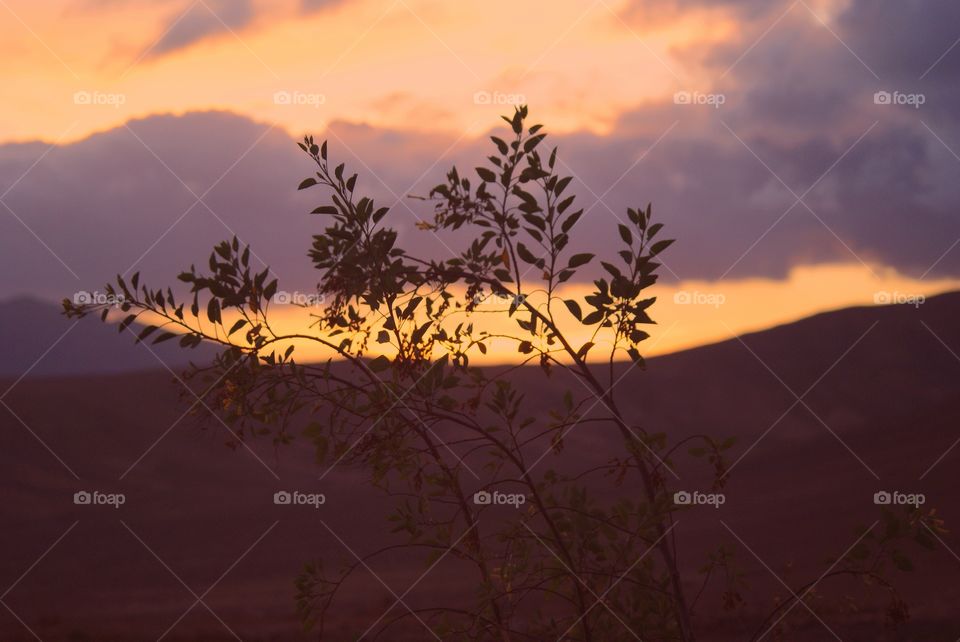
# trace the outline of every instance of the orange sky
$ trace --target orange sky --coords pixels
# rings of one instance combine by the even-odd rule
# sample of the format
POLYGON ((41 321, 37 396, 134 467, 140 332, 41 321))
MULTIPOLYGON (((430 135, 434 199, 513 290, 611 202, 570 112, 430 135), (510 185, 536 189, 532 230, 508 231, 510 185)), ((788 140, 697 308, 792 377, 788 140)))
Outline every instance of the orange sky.
POLYGON ((218 21, 224 12, 213 0, 147 2, 142 0, 1 0, 0 51, 4 59, 0 80, 16 89, 16 99, 0 105, 0 140, 72 140, 146 114, 222 107, 278 124, 294 133, 315 129, 337 118, 395 127, 463 132, 488 127, 504 105, 476 103, 475 92, 488 92, 492 103, 526 99, 555 132, 580 128, 604 130, 619 113, 644 101, 666 98, 678 89, 698 83, 697 74, 674 54, 689 46, 722 40, 736 31, 735 24, 718 12, 687 12, 683 18, 643 24, 623 12, 622 2, 566 0, 544 4, 506 1, 447 3, 431 0, 360 0, 305 15, 294 1, 254 2, 250 22, 232 29, 218 21), (180 49, 156 54, 164 34, 200 20, 215 23, 206 37, 180 49), (102 104, 76 105, 72 96, 79 91, 102 96, 102 104), (299 105, 275 104, 274 96, 279 90, 298 96, 299 105))

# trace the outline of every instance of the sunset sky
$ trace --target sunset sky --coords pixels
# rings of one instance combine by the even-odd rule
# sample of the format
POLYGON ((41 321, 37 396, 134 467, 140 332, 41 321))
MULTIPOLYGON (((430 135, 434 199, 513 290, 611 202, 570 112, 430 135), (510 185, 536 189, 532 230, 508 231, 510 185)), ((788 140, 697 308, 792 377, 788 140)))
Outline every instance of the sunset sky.
POLYGON ((172 1, 98 0, 35 3, 4 0, 4 79, 17 85, 17 101, 6 106, 0 136, 7 140, 75 140, 149 114, 223 108, 283 126, 289 131, 316 130, 339 118, 383 127, 476 133, 491 126, 491 107, 474 103, 474 92, 485 91, 527 100, 556 131, 588 130, 610 132, 620 114, 638 105, 670 98, 680 82, 704 86, 710 75, 681 64, 676 55, 686 48, 720 42, 738 32, 733 17, 702 9, 679 21, 667 11, 650 22, 615 2, 555 2, 547 12, 537 3, 494 2, 453 4, 415 0, 254 2, 247 0, 172 1), (77 110, 72 99, 77 90, 122 95, 123 102, 108 109, 77 110), (273 103, 275 91, 300 92, 320 99, 291 107, 273 103))
POLYGON ((293 141, 307 132, 330 141, 331 154, 361 174, 361 185, 394 211, 388 220, 414 250, 443 257, 464 239, 435 239, 414 225, 429 212, 405 194, 425 194, 454 162, 465 171, 481 162, 498 117, 523 101, 547 128, 586 212, 580 241, 588 251, 605 252, 626 207, 649 203, 677 242, 666 256, 651 353, 672 351, 847 305, 912 301, 960 286, 960 122, 960 4, 909 0, 558 0, 554 2, 399 0, 0 0, 0 266, 0 299, 23 295, 52 300, 99 287, 114 274, 140 270, 155 283, 167 283, 189 263, 203 263, 212 244, 235 233, 275 270, 285 290, 309 291, 316 283, 305 254, 319 223, 308 215, 320 193, 297 193, 295 187, 311 170, 293 141))

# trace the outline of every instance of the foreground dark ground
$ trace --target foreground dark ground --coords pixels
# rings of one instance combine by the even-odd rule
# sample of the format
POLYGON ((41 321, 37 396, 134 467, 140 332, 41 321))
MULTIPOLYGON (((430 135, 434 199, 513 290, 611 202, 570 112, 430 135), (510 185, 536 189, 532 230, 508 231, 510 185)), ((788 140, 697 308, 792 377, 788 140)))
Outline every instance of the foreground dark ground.
MULTIPOLYGON (((215 422, 198 422, 206 411, 181 418, 194 400, 164 369, 131 374, 28 377, 9 389, 0 408, 0 480, 5 492, 0 508, 0 588, 6 609, 0 608, 0 640, 119 640, 316 639, 302 632, 294 612, 294 579, 304 562, 315 558, 346 559, 392 541, 385 520, 389 505, 348 468, 334 468, 324 479, 304 442, 275 452, 265 439, 235 451, 225 448, 227 429, 215 422), (283 489, 325 493, 325 506, 274 506, 272 493, 283 489), (73 493, 83 489, 125 493, 124 506, 74 506, 73 493)), ((734 549, 750 583, 743 612, 725 615, 714 601, 705 603, 698 615, 702 640, 742 640, 785 589, 819 577, 826 559, 843 553, 855 541, 854 527, 879 518, 872 494, 881 489, 924 493, 954 532, 960 522, 957 468, 960 448, 947 452, 960 436, 960 294, 933 298, 918 309, 902 306, 847 309, 719 344, 650 360, 647 372, 631 371, 619 384, 623 404, 644 427, 676 437, 696 432, 740 439, 730 455, 735 464, 722 508, 699 507, 682 513, 676 533, 689 586, 699 586, 697 571, 705 552, 721 541, 734 549)), ((882 604, 854 615, 839 609, 844 593, 857 594, 857 587, 824 583, 816 610, 823 624, 798 607, 787 640, 956 640, 960 635, 960 541, 951 531, 933 551, 909 550, 916 570, 892 575, 911 607, 913 620, 897 634, 883 630, 882 604)), ((338 640, 378 618, 396 599, 369 573, 353 585, 325 639, 338 640)), ((469 594, 475 584, 452 565, 434 569, 403 599, 413 606, 429 603, 433 595, 469 594)), ((419 579, 425 567, 416 559, 401 556, 383 559, 370 569, 399 596, 419 579)), ((586 425, 572 431, 566 451, 602 458, 615 444, 586 425)), ((531 410, 554 402, 570 381, 544 387, 539 372, 522 373, 531 410)), ((703 478, 693 467, 680 466, 678 488, 697 490, 703 478)), ((567 454, 543 462, 560 469, 567 454)), ((408 639, 434 639, 422 628, 408 639)), ((510 520, 512 508, 502 507, 500 517, 510 520)), ((70 358, 54 350, 44 359, 70 358)), ((17 379, 0 381, 4 391, 17 379)))

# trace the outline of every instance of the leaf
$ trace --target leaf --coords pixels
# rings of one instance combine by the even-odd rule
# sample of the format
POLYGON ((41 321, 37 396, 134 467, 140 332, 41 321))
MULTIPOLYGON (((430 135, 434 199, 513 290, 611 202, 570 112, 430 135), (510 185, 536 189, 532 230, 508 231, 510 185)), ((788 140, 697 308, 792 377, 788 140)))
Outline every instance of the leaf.
POLYGON ((278 285, 278 281, 275 279, 266 285, 263 291, 263 298, 268 301, 272 300, 277 290, 278 285))
POLYGON ((573 213, 562 222, 561 227, 561 231, 566 234, 577 222, 583 213, 582 209, 573 213))
POLYGON ((577 352, 577 357, 582 360, 585 358, 590 349, 594 346, 594 342, 585 342, 577 352))
POLYGON ((234 333, 246 325, 247 321, 244 319, 240 319, 233 324, 228 332, 228 337, 234 333))
POLYGON ((528 263, 533 264, 537 263, 538 260, 523 243, 517 243, 517 251, 521 259, 528 263))
POLYGON ((165 332, 155 338, 152 343, 155 345, 161 343, 178 336, 176 333, 170 332, 165 332))
POLYGON ((571 257, 568 263, 568 268, 575 268, 585 264, 589 262, 594 258, 594 254, 590 253, 579 253, 581 254, 576 254, 571 257))
POLYGON ((316 185, 318 181, 314 178, 307 178, 300 183, 297 189, 302 190, 316 185))
POLYGON ((425 333, 432 325, 434 321, 427 321, 422 325, 415 330, 412 335, 412 341, 417 344, 421 342, 425 333))
POLYGON ((380 372, 390 367, 391 363, 389 359, 385 356, 381 355, 371 361, 369 365, 370 370, 374 372, 380 372))
POLYGON ((533 348, 531 341, 522 341, 518 346, 518 352, 525 354, 532 352, 533 348))
POLYGON ((389 342, 390 339, 389 334, 386 330, 381 330, 378 334, 377 339, 378 343, 382 343, 381 344, 389 342))
POLYGON ((480 178, 485 182, 496 182, 496 177, 495 173, 491 170, 487 168, 481 167, 477 167, 476 171, 480 178))
POLYGON ((582 312, 580 307, 578 303, 574 300, 564 300, 564 303, 570 312, 578 321, 582 321, 582 312))
POLYGON ((142 341, 155 331, 156 331, 158 326, 150 325, 143 328, 139 334, 137 338, 136 343, 140 343, 142 341))
POLYGON ((558 213, 563 214, 575 200, 575 196, 570 196, 562 201, 557 205, 557 209, 558 213))
POLYGON ((601 265, 603 266, 605 270, 615 277, 621 277, 623 276, 619 269, 614 265, 604 261, 601 261, 601 265))
POLYGON ((658 254, 664 250, 672 244, 673 244, 674 240, 663 240, 655 243, 651 246, 650 253, 652 255, 658 254))
POLYGON ((179 343, 181 347, 185 347, 194 348, 202 342, 202 337, 199 335, 190 333, 192 334, 186 334, 182 336, 179 343))
POLYGON ((332 206, 320 206, 311 211, 311 214, 320 214, 335 215, 340 211, 336 207, 332 206))
POLYGON ((593 325, 600 322, 603 317, 603 311, 598 310, 587 315, 582 321, 583 324, 588 325, 593 325))
POLYGON ((130 326, 137 317, 137 314, 130 314, 121 322, 118 329, 118 333, 121 333, 130 326))
POLYGON ((622 224, 618 224, 618 229, 621 237, 626 244, 631 245, 633 241, 633 238, 629 228, 622 224))
POLYGON ((513 117, 510 121, 512 129, 515 134, 520 134, 522 131, 523 113, 518 108, 513 117))
POLYGON ((221 313, 219 301, 215 298, 211 298, 208 303, 207 310, 207 314, 208 320, 212 323, 221 323, 221 313))
POLYGON ((545 138, 546 134, 538 134, 526 140, 524 144, 524 153, 529 153, 545 138))

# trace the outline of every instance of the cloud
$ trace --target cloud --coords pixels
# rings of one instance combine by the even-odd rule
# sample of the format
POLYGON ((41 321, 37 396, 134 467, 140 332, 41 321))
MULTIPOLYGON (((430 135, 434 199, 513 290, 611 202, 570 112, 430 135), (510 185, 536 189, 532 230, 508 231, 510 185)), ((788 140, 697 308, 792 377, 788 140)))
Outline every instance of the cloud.
POLYGON ((641 30, 663 26, 679 18, 695 13, 703 14, 701 18, 705 20, 711 20, 716 12, 734 16, 739 22, 755 21, 769 14, 782 4, 786 6, 786 0, 629 0, 620 11, 620 16, 641 30))
POLYGON ((200 2, 191 2, 186 9, 176 12, 164 28, 163 36, 148 50, 151 57, 157 57, 187 47, 207 38, 220 36, 232 30, 239 30, 249 25, 254 20, 254 12, 250 0, 204 0, 200 2))
MULTIPOLYGON (((256 21, 284 16, 284 12, 281 7, 260 4, 256 5, 250 0, 203 0, 195 2, 191 0, 171 15, 163 29, 161 38, 147 50, 147 56, 156 58, 188 47, 204 40, 223 36, 231 31, 239 31, 248 27, 256 21)), ((301 14, 313 14, 346 4, 347 0, 300 0, 298 9, 301 14)), ((106 5, 123 2, 128 2, 132 0, 95 0, 106 5)))
POLYGON ((348 0, 301 0, 300 5, 301 11, 304 13, 311 13, 331 9, 338 6, 346 4, 348 0))
MULTIPOLYGON (((52 151, 4 199, 32 232, 5 211, 0 218, 0 298, 24 293, 53 297, 96 286, 131 266, 158 283, 169 283, 180 269, 192 263, 202 264, 213 243, 236 234, 252 244, 257 260, 270 265, 286 287, 310 289, 318 278, 305 255, 311 235, 322 230, 323 220, 306 214, 324 198, 320 190, 295 191, 296 184, 310 173, 310 164, 286 133, 226 112, 149 117, 122 127, 52 151), (75 280, 54 254, 80 277, 75 280)), ((929 142, 908 129, 888 129, 862 141, 805 200, 817 215, 794 203, 792 195, 742 146, 724 131, 709 130, 696 135, 677 130, 658 141, 659 135, 603 136, 585 133, 547 139, 560 147, 560 159, 577 177, 572 186, 586 212, 574 240, 579 247, 607 255, 617 219, 627 207, 654 202, 654 212, 679 241, 664 258, 676 277, 716 279, 722 275, 779 277, 795 265, 856 260, 852 253, 920 275, 960 233, 960 221, 952 214, 957 198, 955 176, 937 175, 929 142)), ((489 150, 486 140, 465 141, 437 160, 455 142, 442 136, 334 122, 327 132, 316 132, 330 141, 330 155, 360 174, 359 187, 393 209, 386 222, 400 230, 402 244, 417 254, 445 258, 471 241, 467 234, 437 237, 414 226, 429 215, 430 207, 405 196, 426 194, 453 163, 468 172, 489 150)), ((760 140, 750 141, 756 153, 799 194, 842 154, 849 142, 818 139, 800 146, 760 140)), ((0 184, 10 185, 45 149, 37 144, 0 146, 0 184)), ((960 255, 946 255, 934 273, 960 275, 960 255)))

